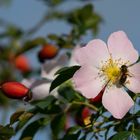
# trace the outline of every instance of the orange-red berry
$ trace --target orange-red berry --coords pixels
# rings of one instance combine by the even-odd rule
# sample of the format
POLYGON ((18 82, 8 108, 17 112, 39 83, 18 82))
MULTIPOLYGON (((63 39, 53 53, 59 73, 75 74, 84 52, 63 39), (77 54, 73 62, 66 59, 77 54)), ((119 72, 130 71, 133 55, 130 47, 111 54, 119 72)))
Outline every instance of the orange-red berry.
POLYGON ((82 119, 83 119, 87 118, 90 114, 91 116, 91 113, 88 107, 84 107, 82 111, 82 115, 81 113, 82 119))
POLYGON ((39 52, 38 55, 40 61, 42 62, 47 59, 51 59, 55 57, 56 56, 58 52, 58 48, 55 46, 50 44, 46 44, 46 46, 45 44, 39 52))
POLYGON ((20 55, 16 57, 14 63, 16 68, 20 70, 21 72, 26 73, 24 72, 29 72, 31 69, 29 62, 29 61, 26 56, 22 55, 20 55))
POLYGON ((78 125, 82 126, 86 125, 85 122, 85 120, 91 116, 91 112, 89 108, 88 107, 84 107, 80 110, 81 111, 77 113, 76 116, 75 120, 78 125))
POLYGON ((15 99, 23 99, 25 97, 29 97, 30 93, 30 90, 22 84, 18 82, 5 82, 7 83, 3 83, 1 86, 1 89, 4 94, 5 95, 10 98, 15 99))

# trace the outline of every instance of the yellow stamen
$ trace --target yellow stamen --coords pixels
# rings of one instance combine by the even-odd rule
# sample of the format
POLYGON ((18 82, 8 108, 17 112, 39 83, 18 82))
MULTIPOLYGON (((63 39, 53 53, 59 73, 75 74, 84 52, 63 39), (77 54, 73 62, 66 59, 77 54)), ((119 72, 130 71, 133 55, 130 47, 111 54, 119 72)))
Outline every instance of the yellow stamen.
POLYGON ((101 68, 102 76, 104 76, 104 78, 107 82, 108 80, 110 85, 111 83, 111 85, 116 83, 118 80, 121 74, 120 68, 118 62, 116 61, 111 60, 113 59, 109 59, 108 62, 107 60, 105 64, 104 62, 104 64, 101 68))

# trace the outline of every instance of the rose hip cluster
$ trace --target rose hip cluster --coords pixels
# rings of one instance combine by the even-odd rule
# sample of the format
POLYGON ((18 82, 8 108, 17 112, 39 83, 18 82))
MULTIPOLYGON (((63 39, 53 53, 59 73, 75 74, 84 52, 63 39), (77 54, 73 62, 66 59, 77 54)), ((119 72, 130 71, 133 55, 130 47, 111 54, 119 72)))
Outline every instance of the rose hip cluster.
MULTIPOLYGON (((25 101, 28 101, 32 99, 32 94, 31 89, 27 87, 23 84, 19 82, 11 81, 10 82, 6 82, 0 85, 0 89, 3 93, 3 94, 9 98, 14 99, 21 99, 25 101)), ((46 44, 44 45, 43 45, 41 49, 38 53, 38 58, 41 63, 45 62, 47 60, 53 59, 58 53, 58 48, 55 46, 51 44, 46 44)), ((9 58, 11 58, 10 61, 13 65, 14 63, 15 68, 16 68, 22 72, 23 73, 29 72, 31 69, 29 62, 29 61, 25 55, 20 55, 16 57, 13 56, 9 58)))

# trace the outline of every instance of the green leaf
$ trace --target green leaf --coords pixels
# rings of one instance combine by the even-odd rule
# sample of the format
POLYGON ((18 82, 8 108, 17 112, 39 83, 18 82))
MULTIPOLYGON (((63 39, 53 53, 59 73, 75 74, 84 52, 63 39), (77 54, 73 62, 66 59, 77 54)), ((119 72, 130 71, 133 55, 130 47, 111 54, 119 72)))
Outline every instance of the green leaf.
POLYGON ((53 104, 49 106, 43 110, 41 109, 37 109, 38 112, 42 114, 50 114, 48 115, 53 114, 57 114, 63 111, 61 107, 60 106, 56 104, 53 104))
POLYGON ((36 107, 38 108, 36 108, 38 112, 42 113, 43 114, 56 114, 62 112, 62 111, 61 107, 57 104, 57 99, 53 96, 49 95, 51 96, 49 96, 46 98, 42 100, 34 101, 30 104, 37 106, 36 107))
POLYGON ((8 26, 7 29, 7 33, 6 31, 7 36, 13 37, 16 38, 22 37, 21 36, 23 33, 20 29, 15 26, 8 26))
POLYGON ((61 74, 74 73, 81 67, 79 66, 72 66, 70 67, 64 67, 58 70, 55 74, 56 75, 61 74))
POLYGON ((61 86, 60 87, 58 90, 59 95, 60 95, 64 98, 69 102, 72 102, 73 100, 84 101, 85 99, 85 98, 75 91, 72 86, 66 83, 67 84, 64 84, 61 86))
POLYGON ((140 62, 140 57, 139 55, 138 60, 133 64, 140 62))
POLYGON ((33 113, 27 112, 26 112, 20 116, 19 119, 21 121, 27 120, 28 119, 33 116, 33 113))
POLYGON ((78 140, 86 140, 86 135, 85 135, 78 140))
POLYGON ((135 130, 133 134, 133 136, 134 136, 136 140, 140 140, 140 130, 135 130))
POLYGON ((66 81, 73 77, 74 73, 81 67, 79 66, 73 66, 71 67, 66 67, 61 69, 56 72, 57 75, 58 73, 58 75, 53 81, 50 88, 50 92, 58 86, 65 82, 66 81))
POLYGON ((34 115, 34 114, 30 112, 26 112, 19 117, 19 121, 16 127, 16 131, 20 130, 34 115))
POLYGON ((66 118, 66 114, 62 113, 58 115, 54 117, 54 118, 51 123, 51 127, 53 135, 57 138, 58 134, 62 131, 65 125, 66 118))
POLYGON ((31 123, 24 129, 22 134, 20 138, 20 140, 23 140, 23 138, 29 137, 33 138, 36 133, 39 129, 40 128, 47 125, 50 121, 50 118, 41 118, 31 123))
POLYGON ((127 140, 131 135, 132 137, 132 132, 128 131, 123 131, 121 132, 120 132, 114 135, 111 140, 127 140))
POLYGON ((10 123, 11 125, 19 120, 19 117, 26 111, 24 110, 19 110, 17 111, 13 114, 12 115, 10 118, 10 123))
POLYGON ((31 137, 26 137, 21 140, 33 140, 33 138, 31 137))
POLYGON ((81 133, 81 131, 79 131, 75 134, 69 134, 63 135, 65 136, 61 139, 59 140, 78 140, 79 137, 81 133))
POLYGON ((101 16, 97 14, 94 10, 94 8, 92 4, 88 4, 84 6, 84 7, 76 9, 71 12, 67 14, 67 21, 73 25, 72 34, 74 38, 79 39, 80 39, 81 36, 86 34, 88 30, 92 32, 95 36, 98 30, 99 26, 99 25, 102 21, 102 20, 101 16))
POLYGON ((12 127, 8 126, 4 126, 6 127, 0 127, 0 137, 7 137, 8 138, 14 135, 15 133, 12 127))
POLYGON ((49 34, 48 37, 50 40, 57 41, 59 40, 59 37, 57 35, 53 34, 49 34))
POLYGON ((82 128, 79 126, 73 126, 75 127, 70 127, 67 131, 68 134, 72 134, 75 133, 80 129, 82 128))
POLYGON ((50 105, 56 101, 56 98, 53 96, 48 96, 48 97, 42 100, 35 101, 34 100, 31 104, 36 106, 41 109, 44 110, 50 105))

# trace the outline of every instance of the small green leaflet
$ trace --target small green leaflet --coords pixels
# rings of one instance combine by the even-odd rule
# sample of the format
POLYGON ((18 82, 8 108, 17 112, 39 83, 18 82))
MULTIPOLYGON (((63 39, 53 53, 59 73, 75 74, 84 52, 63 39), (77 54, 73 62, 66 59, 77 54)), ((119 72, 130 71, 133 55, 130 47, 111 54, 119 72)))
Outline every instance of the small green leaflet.
POLYGON ((58 86, 65 82, 66 81, 73 77, 74 73, 81 67, 79 66, 74 66, 70 67, 65 67, 59 70, 54 74, 57 75, 58 75, 53 81, 51 85, 50 89, 49 93, 50 92, 58 86))

